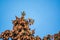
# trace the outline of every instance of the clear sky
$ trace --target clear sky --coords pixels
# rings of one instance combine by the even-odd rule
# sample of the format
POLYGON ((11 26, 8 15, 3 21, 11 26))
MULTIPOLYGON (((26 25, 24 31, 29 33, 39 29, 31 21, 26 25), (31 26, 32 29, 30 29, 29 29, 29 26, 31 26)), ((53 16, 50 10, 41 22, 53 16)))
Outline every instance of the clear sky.
POLYGON ((48 35, 46 34, 51 34, 52 35, 59 32, 60 30, 60 1, 58 0, 0 0, 0 34, 6 30, 12 30, 13 26, 12 21, 10 20, 15 20, 15 16, 21 17, 19 16, 21 16, 21 12, 24 11, 25 11, 26 15, 25 17, 26 19, 31 18, 35 20, 33 21, 35 21, 33 25, 30 26, 31 29, 35 29, 35 37, 37 35, 41 37, 42 39, 42 37, 48 35))

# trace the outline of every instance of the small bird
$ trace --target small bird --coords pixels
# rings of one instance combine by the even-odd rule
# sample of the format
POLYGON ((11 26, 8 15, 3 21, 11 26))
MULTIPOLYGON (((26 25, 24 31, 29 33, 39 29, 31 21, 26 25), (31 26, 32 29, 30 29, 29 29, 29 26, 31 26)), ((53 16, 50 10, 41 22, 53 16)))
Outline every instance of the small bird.
POLYGON ((28 18, 28 21, 30 25, 34 23, 34 20, 30 18, 28 18))

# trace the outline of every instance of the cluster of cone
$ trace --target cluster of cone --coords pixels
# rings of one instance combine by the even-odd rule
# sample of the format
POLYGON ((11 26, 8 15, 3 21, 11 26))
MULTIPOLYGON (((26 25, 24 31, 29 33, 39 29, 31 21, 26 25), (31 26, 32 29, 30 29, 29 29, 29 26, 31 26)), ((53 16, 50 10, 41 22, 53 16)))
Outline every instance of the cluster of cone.
POLYGON ((60 31, 59 33, 52 35, 48 34, 47 36, 44 36, 42 40, 60 40, 60 31))
POLYGON ((30 30, 29 25, 32 25, 34 22, 34 20, 30 18, 27 19, 29 20, 24 19, 25 13, 23 10, 21 18, 18 18, 16 15, 16 20, 13 20, 13 26, 14 24, 13 29, 14 30, 7 30, 4 32, 2 32, 1 36, 0 34, 0 38, 2 38, 4 40, 9 40, 10 37, 11 39, 12 40, 41 40, 39 36, 34 37, 34 32, 35 34, 34 30, 30 30))

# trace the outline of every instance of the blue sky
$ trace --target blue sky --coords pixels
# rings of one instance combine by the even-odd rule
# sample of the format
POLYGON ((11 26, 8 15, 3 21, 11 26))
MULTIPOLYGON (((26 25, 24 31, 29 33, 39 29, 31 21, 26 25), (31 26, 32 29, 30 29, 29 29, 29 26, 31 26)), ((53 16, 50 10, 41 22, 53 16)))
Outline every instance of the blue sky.
POLYGON ((60 30, 60 1, 58 0, 0 0, 0 34, 6 30, 12 30, 13 27, 12 20, 15 20, 15 16, 21 17, 21 12, 24 11, 25 11, 26 15, 25 17, 26 19, 31 18, 35 20, 33 21, 35 21, 33 25, 30 26, 31 29, 35 29, 35 37, 37 35, 41 37, 42 39, 42 37, 48 35, 46 34, 51 34, 52 35, 59 32, 60 30))

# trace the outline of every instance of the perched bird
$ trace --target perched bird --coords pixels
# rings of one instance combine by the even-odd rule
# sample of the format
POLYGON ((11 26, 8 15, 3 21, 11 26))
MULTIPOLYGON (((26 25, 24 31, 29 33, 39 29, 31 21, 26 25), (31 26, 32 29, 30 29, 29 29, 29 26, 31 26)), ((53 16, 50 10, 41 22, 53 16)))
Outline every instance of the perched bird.
POLYGON ((34 20, 30 18, 28 18, 28 21, 30 25, 34 23, 34 20))

